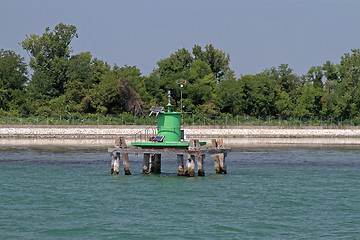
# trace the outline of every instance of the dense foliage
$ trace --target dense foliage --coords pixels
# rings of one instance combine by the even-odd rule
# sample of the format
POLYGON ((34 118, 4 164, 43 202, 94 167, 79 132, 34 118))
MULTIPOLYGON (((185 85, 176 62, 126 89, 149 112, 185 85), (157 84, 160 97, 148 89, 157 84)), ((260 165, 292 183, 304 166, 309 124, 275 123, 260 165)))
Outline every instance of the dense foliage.
POLYGON ((214 116, 270 118, 342 118, 347 119, 360 117, 360 49, 355 49, 341 57, 340 63, 336 64, 327 61, 323 65, 311 67, 305 76, 297 76, 287 64, 267 69, 260 73, 246 75, 236 78, 234 72, 229 66, 230 58, 229 54, 217 49, 212 45, 201 46, 195 45, 191 50, 179 49, 168 57, 157 62, 157 67, 147 76, 142 76, 140 70, 134 66, 112 66, 94 57, 87 51, 72 56, 71 41, 78 36, 76 26, 60 24, 51 31, 48 27, 42 35, 30 34, 20 44, 30 57, 30 63, 26 64, 24 58, 10 50, 0 49, 0 116, 37 116, 42 117, 95 114, 100 116, 130 113, 136 116, 145 116, 151 106, 157 105, 164 106, 167 102, 167 91, 172 90, 172 104, 178 112, 181 108, 181 93, 183 98, 183 112, 190 112, 197 118, 214 116), (32 76, 28 75, 27 66, 31 68, 32 76), (180 84, 184 84, 181 89, 180 84))

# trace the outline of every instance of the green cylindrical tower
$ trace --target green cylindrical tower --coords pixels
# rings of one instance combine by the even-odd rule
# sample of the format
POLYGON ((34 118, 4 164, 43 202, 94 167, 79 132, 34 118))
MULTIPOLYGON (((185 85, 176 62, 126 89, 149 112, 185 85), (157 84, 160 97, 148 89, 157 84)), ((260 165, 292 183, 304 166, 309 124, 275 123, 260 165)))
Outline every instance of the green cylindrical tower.
POLYGON ((166 112, 164 113, 159 113, 158 118, 158 136, 164 136, 163 142, 181 142, 181 113, 175 112, 166 112))
POLYGON ((158 136, 164 136, 163 142, 181 142, 181 113, 175 112, 171 112, 170 95, 170 91, 168 91, 168 99, 167 112, 165 112, 159 113, 158 118, 158 136))

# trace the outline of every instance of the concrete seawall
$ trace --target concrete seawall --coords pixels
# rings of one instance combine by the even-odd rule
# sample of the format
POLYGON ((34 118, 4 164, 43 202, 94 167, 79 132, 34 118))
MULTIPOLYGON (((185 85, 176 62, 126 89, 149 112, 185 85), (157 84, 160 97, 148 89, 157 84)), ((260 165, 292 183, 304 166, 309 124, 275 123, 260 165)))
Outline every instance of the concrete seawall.
MULTIPOLYGON (((205 126, 191 126, 189 127, 184 127, 187 139, 196 138, 210 143, 212 138, 224 137, 224 143, 229 146, 276 145, 292 144, 309 145, 360 145, 360 128, 356 127, 331 128, 311 127, 294 128, 272 127, 227 127, 205 126)), ((73 145, 109 146, 113 145, 114 139, 119 136, 124 137, 130 141, 134 141, 137 134, 138 138, 140 132, 144 134, 146 128, 154 128, 154 126, 109 126, 105 125, 95 126, 70 126, 66 125, 60 126, 44 125, 40 126, 36 125, 0 125, 0 145, 4 146, 9 145, 19 145, 23 146, 34 145, 62 145, 66 146, 73 145)))

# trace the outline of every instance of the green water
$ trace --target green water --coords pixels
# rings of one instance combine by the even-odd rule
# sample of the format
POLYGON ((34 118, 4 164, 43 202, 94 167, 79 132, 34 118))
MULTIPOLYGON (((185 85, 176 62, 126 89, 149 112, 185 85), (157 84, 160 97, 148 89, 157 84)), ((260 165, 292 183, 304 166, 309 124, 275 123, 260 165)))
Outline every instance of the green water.
POLYGON ((162 159, 162 175, 141 175, 141 156, 130 155, 131 176, 117 175, 110 175, 110 158, 105 149, 64 149, 0 148, 0 239, 360 239, 360 149, 282 148, 255 148, 243 149, 230 153, 227 158, 228 175, 214 175, 213 164, 209 155, 205 160, 206 177, 185 178, 177 176, 176 156, 164 155, 162 159))

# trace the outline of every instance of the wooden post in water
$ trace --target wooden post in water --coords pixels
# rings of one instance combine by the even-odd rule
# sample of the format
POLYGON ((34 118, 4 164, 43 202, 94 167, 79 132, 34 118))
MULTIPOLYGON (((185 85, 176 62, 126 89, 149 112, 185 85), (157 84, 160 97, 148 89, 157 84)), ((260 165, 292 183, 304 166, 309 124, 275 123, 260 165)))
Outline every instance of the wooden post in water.
POLYGON ((201 150, 200 150, 197 156, 197 164, 198 172, 198 176, 205 176, 205 173, 203 163, 203 159, 205 158, 205 154, 202 154, 201 150))
MULTIPOLYGON (((219 154, 214 154, 214 166, 216 173, 220 174, 222 173, 227 174, 227 172, 225 162, 225 154, 223 153, 217 153, 219 154)), ((212 147, 215 148, 220 149, 224 149, 223 140, 222 138, 217 138, 219 139, 212 139, 212 147)))
POLYGON ((161 173, 161 154, 155 154, 155 173, 161 173))
POLYGON ((120 164, 120 153, 116 153, 114 165, 114 169, 113 173, 115 174, 119 174, 120 164))
MULTIPOLYGON (((123 160, 123 164, 125 175, 131 175, 130 171, 130 167, 128 153, 124 153, 122 154, 123 160)), ((115 146, 118 147, 123 148, 127 148, 127 145, 125 139, 122 137, 118 137, 115 141, 115 146)), ((114 173, 117 174, 119 173, 120 158, 120 154, 118 151, 116 154, 116 158, 114 162, 114 173)))
POLYGON ((125 175, 131 175, 130 171, 130 167, 128 153, 124 153, 122 154, 123 158, 123 164, 125 175))
POLYGON ((114 168, 115 158, 114 153, 111 153, 112 160, 111 163, 111 174, 115 173, 114 172, 114 168))
POLYGON ((185 170, 184 175, 187 176, 188 176, 190 166, 189 159, 191 159, 191 158, 190 154, 187 154, 187 157, 185 166, 185 170))
POLYGON ((191 140, 189 146, 193 146, 193 149, 198 151, 197 154, 196 158, 197 164, 198 176, 205 176, 205 173, 203 164, 203 160, 205 155, 202 154, 200 142, 198 139, 193 139, 195 140, 191 140))
POLYGON ((149 166, 150 158, 150 154, 146 153, 144 153, 143 162, 143 167, 142 174, 149 174, 149 166))
MULTIPOLYGON (((195 173, 195 155, 193 155, 187 154, 187 160, 185 170, 185 174, 186 176, 193 177, 195 173)), ((189 143, 189 150, 194 150, 198 148, 199 148, 200 151, 200 145, 199 140, 197 140, 191 139, 189 143)))
POLYGON ((111 171, 111 174, 119 174, 120 158, 120 154, 114 153, 112 153, 111 171))
POLYGON ((225 162, 225 155, 224 153, 220 153, 219 156, 220 167, 221 173, 227 174, 227 172, 225 162))
POLYGON ((154 154, 150 154, 150 173, 154 173, 155 171, 155 158, 154 154))
MULTIPOLYGON (((221 173, 227 174, 226 166, 225 161, 225 153, 219 153, 219 159, 220 169, 221 173)), ((217 147, 220 149, 224 149, 223 139, 222 138, 218 138, 217 143, 217 147)))
MULTIPOLYGON (((214 163, 214 168, 216 173, 219 174, 221 173, 220 166, 219 154, 215 154, 213 155, 214 163)), ((212 148, 217 148, 217 141, 216 139, 212 139, 212 148)))
POLYGON ((185 169, 185 174, 183 175, 190 177, 194 177, 195 171, 195 155, 186 154, 188 155, 187 157, 187 161, 185 169))
MULTIPOLYGON (((111 170, 111 174, 119 174, 120 159, 120 155, 116 153, 113 152, 111 155, 112 155, 111 170)), ((120 146, 121 139, 119 138, 121 137, 119 137, 115 139, 115 145, 116 147, 120 146)))
POLYGON ((184 159, 183 154, 177 154, 178 170, 178 176, 183 176, 184 174, 184 159))

